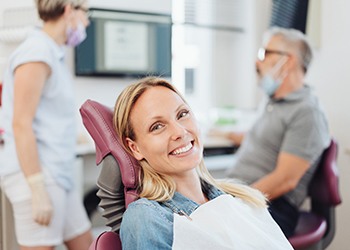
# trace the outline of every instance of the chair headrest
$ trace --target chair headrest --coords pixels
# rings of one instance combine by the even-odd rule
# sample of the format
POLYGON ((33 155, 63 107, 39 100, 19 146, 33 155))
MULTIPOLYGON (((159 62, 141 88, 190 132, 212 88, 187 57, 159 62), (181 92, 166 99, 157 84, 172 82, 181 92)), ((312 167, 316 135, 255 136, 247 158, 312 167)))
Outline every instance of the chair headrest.
POLYGON ((123 183, 126 189, 133 189, 137 188, 138 180, 138 176, 140 169, 139 164, 135 158, 125 151, 113 127, 113 114, 112 109, 100 103, 90 100, 88 100, 81 106, 80 111, 84 125, 95 142, 96 152, 96 164, 98 165, 108 154, 112 154, 118 163, 121 173, 123 183))
POLYGON ((339 189, 339 179, 337 165, 337 152, 338 148, 337 143, 333 138, 328 148, 323 152, 321 160, 310 185, 309 193, 312 198, 320 202, 325 203, 332 205, 337 205, 341 203, 341 199, 339 189))

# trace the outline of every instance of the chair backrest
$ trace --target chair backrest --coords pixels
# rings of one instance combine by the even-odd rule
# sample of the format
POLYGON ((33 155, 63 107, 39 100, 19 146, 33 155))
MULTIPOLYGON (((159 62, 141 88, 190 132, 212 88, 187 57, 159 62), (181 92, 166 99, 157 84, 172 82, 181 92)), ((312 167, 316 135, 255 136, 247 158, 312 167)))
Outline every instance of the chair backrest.
POLYGON ((341 198, 339 188, 339 178, 337 164, 337 160, 338 146, 336 141, 332 138, 329 146, 323 153, 319 165, 309 186, 309 194, 311 201, 311 211, 316 214, 326 219, 327 225, 326 232, 322 240, 323 249, 329 245, 333 238, 335 234, 335 207, 341 203, 341 198))
POLYGON ((315 173, 309 185, 309 195, 311 203, 311 209, 308 211, 300 211, 300 216, 296 230, 293 236, 289 237, 289 240, 295 249, 325 249, 331 242, 335 234, 335 207, 342 202, 341 200, 338 183, 339 181, 337 165, 337 143, 333 138, 327 149, 324 150, 315 173))
POLYGON ((96 163, 98 166, 107 155, 112 155, 117 162, 119 167, 123 185, 124 185, 125 203, 125 207, 139 197, 136 191, 138 184, 138 174, 140 170, 140 167, 136 159, 126 152, 118 138, 113 126, 113 114, 112 109, 100 103, 88 99, 81 107, 80 110, 84 125, 95 142, 96 152, 96 163))
POLYGON ((94 141, 96 149, 96 165, 103 165, 97 183, 99 189, 97 193, 101 200, 99 206, 105 210, 101 215, 107 219, 106 225, 111 227, 113 232, 105 232, 99 235, 90 246, 89 250, 108 250, 112 249, 117 250, 122 250, 121 242, 118 234, 120 227, 122 216, 125 210, 130 203, 138 198, 137 188, 138 184, 138 176, 140 167, 136 159, 126 152, 118 138, 113 127, 113 113, 111 108, 92 100, 88 100, 81 106, 80 111, 84 125, 94 141))
POLYGON ((337 153, 338 149, 337 142, 333 139, 331 139, 331 142, 328 148, 324 151, 318 167, 310 184, 309 189, 309 195, 314 203, 326 204, 330 206, 335 206, 341 203, 341 199, 339 191, 339 179, 337 165, 337 153))

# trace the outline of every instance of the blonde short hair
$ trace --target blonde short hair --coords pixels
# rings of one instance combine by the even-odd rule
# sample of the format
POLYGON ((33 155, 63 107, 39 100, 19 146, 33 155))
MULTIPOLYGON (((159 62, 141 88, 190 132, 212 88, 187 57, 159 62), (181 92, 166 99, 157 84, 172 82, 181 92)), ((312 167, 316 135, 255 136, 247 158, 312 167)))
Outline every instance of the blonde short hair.
POLYGON ((87 0, 35 0, 39 16, 43 21, 47 21, 54 20, 58 19, 64 12, 64 10, 65 6, 70 4, 74 7, 79 7, 85 4, 87 0))

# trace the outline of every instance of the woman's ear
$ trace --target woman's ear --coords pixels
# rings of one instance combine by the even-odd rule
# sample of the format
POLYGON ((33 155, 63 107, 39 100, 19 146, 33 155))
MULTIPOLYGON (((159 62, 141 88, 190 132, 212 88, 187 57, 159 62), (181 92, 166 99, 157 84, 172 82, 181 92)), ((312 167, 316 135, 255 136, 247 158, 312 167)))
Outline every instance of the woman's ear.
POLYGON ((72 15, 73 10, 74 10, 72 5, 71 4, 67 4, 66 6, 65 4, 63 15, 66 19, 70 19, 72 15))
POLYGON ((132 153, 135 158, 139 161, 143 159, 144 159, 144 158, 138 147, 136 142, 135 142, 129 138, 126 138, 126 141, 128 146, 132 153))
POLYGON ((64 11, 63 12, 65 15, 71 13, 73 9, 73 6, 70 4, 66 4, 68 5, 64 6, 64 11))

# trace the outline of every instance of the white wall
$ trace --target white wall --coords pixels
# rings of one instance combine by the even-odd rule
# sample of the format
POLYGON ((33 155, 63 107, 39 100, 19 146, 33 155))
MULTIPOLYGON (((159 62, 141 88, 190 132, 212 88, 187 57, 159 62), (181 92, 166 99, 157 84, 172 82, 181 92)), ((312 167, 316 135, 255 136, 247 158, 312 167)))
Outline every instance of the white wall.
POLYGON ((321 22, 319 23, 320 29, 320 43, 319 47, 316 51, 316 55, 309 77, 309 82, 314 86, 328 117, 332 135, 339 141, 339 147, 338 163, 340 170, 340 186, 343 202, 336 210, 337 216, 337 229, 335 239, 330 248, 336 250, 349 249, 348 242, 348 228, 350 224, 350 196, 348 196, 350 179, 350 154, 344 152, 350 149, 350 135, 349 131, 350 123, 350 117, 348 109, 350 105, 349 92, 350 94, 350 75, 349 64, 350 52, 349 48, 350 40, 350 17, 349 13, 350 7, 350 1, 346 0, 321 0, 321 22))

